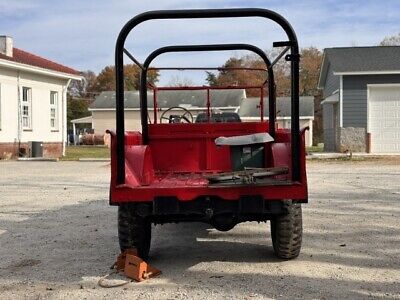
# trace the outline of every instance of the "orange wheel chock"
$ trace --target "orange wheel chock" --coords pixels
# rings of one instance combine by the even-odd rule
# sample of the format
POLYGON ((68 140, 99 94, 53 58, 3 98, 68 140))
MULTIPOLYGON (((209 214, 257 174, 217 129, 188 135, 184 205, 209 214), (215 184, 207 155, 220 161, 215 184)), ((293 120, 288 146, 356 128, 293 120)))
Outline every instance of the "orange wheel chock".
POLYGON ((150 278, 155 277, 161 274, 161 271, 151 266, 139 257, 137 255, 137 249, 127 249, 119 255, 115 264, 115 268, 116 268, 118 272, 124 272, 125 276, 139 282, 150 278))

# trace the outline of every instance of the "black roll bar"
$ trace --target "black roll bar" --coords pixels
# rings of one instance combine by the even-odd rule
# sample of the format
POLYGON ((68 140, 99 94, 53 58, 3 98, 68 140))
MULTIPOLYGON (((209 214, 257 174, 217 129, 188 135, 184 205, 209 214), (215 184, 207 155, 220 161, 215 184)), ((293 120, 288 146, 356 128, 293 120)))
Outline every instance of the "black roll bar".
MULTIPOLYGON (((115 55, 116 85, 116 115, 117 147, 117 184, 125 184, 125 137, 124 114, 124 72, 123 59, 125 42, 128 35, 132 29, 141 23, 149 20, 172 19, 203 18, 221 18, 244 17, 261 17, 272 20, 279 24, 286 33, 289 40, 286 45, 290 45, 291 53, 284 58, 291 61, 291 142, 292 166, 292 180, 296 181, 300 179, 300 139, 299 116, 299 49, 296 35, 291 25, 284 17, 273 11, 265 9, 253 8, 241 8, 237 9, 206 9, 184 10, 169 10, 151 11, 140 14, 128 21, 119 34, 116 42, 115 55)), ((141 78, 140 94, 142 95, 146 89, 146 77, 141 78)), ((147 115, 147 105, 145 108, 147 115)))
POLYGON ((148 116, 147 103, 147 72, 152 61, 160 55, 165 53, 178 52, 188 52, 211 51, 247 50, 258 54, 263 60, 267 67, 268 77, 269 105, 269 120, 273 120, 269 124, 269 131, 271 136, 275 138, 275 117, 276 109, 275 88, 274 75, 270 60, 268 58, 263 50, 255 46, 247 44, 212 44, 210 45, 186 45, 168 46, 160 48, 154 51, 148 56, 143 64, 143 68, 141 72, 140 81, 140 95, 141 117, 142 132, 143 144, 148 144, 148 124, 147 120, 148 116))

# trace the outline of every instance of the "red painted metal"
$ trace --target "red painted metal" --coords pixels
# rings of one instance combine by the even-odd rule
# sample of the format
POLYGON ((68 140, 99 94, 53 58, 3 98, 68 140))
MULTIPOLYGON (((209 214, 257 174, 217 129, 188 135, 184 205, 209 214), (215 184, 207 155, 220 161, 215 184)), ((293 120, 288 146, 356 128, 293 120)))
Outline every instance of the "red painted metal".
POLYGON ((206 103, 207 107, 207 119, 209 123, 210 121, 211 114, 210 111, 211 104, 210 95, 210 90, 211 89, 207 88, 207 105, 206 103))
POLYGON ((126 178, 126 182, 128 182, 133 186, 137 187, 142 186, 147 186, 154 182, 155 178, 155 173, 149 145, 132 145, 126 147, 126 168, 127 172, 126 178))
MULTIPOLYGON (((223 136, 227 137, 266 132, 269 128, 269 122, 264 122, 264 91, 266 80, 261 86, 257 85, 168 87, 158 87, 149 83, 149 87, 153 90, 154 124, 148 125, 148 145, 142 145, 142 135, 138 132, 126 132, 125 137, 125 184, 117 185, 117 147, 115 134, 111 132, 111 175, 110 203, 114 204, 134 202, 152 202, 157 197, 175 197, 180 201, 190 201, 203 196, 218 197, 225 200, 237 201, 243 196, 261 196, 266 200, 276 200, 291 199, 306 203, 308 199, 305 154, 305 130, 299 132, 301 142, 300 153, 300 177, 298 181, 292 181, 292 158, 291 131, 284 129, 277 129, 275 136, 275 141, 264 145, 264 161, 265 167, 278 167, 285 166, 289 168, 288 174, 275 176, 273 183, 223 186, 210 185, 205 176, 214 173, 232 171, 231 152, 228 146, 216 147, 214 140, 218 137, 223 136), (224 89, 260 89, 260 122, 226 123, 210 123, 211 111, 211 104, 210 91, 224 89), (208 123, 183 123, 163 124, 157 123, 157 92, 165 90, 206 90, 207 94, 206 102, 208 123)), ((222 70, 267 71, 261 68, 184 68, 149 68, 149 70, 222 70)))
POLYGON ((211 123, 204 123, 186 124, 182 123, 172 124, 159 124, 149 126, 149 144, 151 148, 154 162, 156 170, 160 172, 193 172, 228 171, 231 169, 230 152, 228 147, 217 147, 214 142, 215 138, 222 136, 231 136, 261 132, 265 132, 269 129, 267 123, 253 122, 251 123, 219 123, 218 125, 211 123))
MULTIPOLYGON (((112 138, 111 153, 111 166, 112 170, 110 203, 118 204, 132 202, 146 202, 153 201, 155 197, 166 196, 176 197, 180 201, 189 201, 203 195, 216 196, 226 200, 237 201, 242 196, 260 195, 266 200, 292 199, 307 202, 308 197, 305 161, 305 129, 300 132, 302 146, 300 156, 301 177, 299 181, 291 182, 291 171, 286 175, 280 175, 276 177, 276 185, 272 185, 218 186, 210 186, 204 176, 214 172, 231 171, 230 152, 228 147, 215 147, 214 138, 221 136, 233 136, 268 131, 268 122, 251 122, 247 123, 202 123, 188 124, 184 123, 170 124, 150 124, 149 129, 149 145, 142 146, 139 132, 128 132, 125 137, 126 145, 125 149, 126 157, 125 165, 127 172, 124 185, 116 185, 116 141, 115 134, 111 133, 112 138), (282 180, 290 182, 286 185, 281 185, 282 180)), ((265 166, 287 166, 291 169, 290 145, 291 139, 290 130, 279 129, 276 133, 275 143, 265 143, 265 166)))
POLYGON ((263 102, 264 98, 264 90, 262 86, 260 89, 260 114, 261 122, 265 121, 264 120, 264 100, 263 102))
POLYGON ((153 123, 156 124, 157 124, 157 90, 156 86, 153 90, 153 108, 154 112, 153 110, 154 118, 153 123))
POLYGON ((154 109, 153 113, 154 117, 154 123, 157 124, 157 95, 156 97, 158 91, 167 91, 174 90, 172 91, 185 90, 206 90, 207 92, 206 106, 207 110, 207 119, 210 123, 211 111, 211 107, 210 90, 215 90, 238 89, 261 89, 260 104, 260 118, 263 123, 264 119, 264 103, 263 99, 264 95, 264 84, 261 86, 252 86, 254 85, 249 86, 245 85, 227 86, 194 86, 172 87, 158 87, 153 84, 149 84, 149 88, 153 90, 153 105, 154 109))

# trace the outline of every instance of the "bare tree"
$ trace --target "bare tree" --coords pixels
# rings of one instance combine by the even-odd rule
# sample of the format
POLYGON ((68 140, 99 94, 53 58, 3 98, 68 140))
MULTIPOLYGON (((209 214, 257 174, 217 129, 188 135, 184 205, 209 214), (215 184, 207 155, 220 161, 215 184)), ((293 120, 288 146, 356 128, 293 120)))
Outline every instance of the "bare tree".
POLYGON ((75 80, 71 82, 70 87, 69 85, 68 93, 71 97, 80 98, 93 98, 91 94, 94 85, 96 81, 96 75, 93 71, 89 70, 81 72, 81 76, 83 77, 83 80, 79 81, 75 80))
POLYGON ((400 46, 400 31, 398 34, 390 36, 385 37, 380 43, 379 46, 400 46))
POLYGON ((167 85, 173 87, 182 87, 193 86, 194 84, 194 82, 189 78, 185 77, 181 77, 177 75, 173 75, 169 81, 167 85))

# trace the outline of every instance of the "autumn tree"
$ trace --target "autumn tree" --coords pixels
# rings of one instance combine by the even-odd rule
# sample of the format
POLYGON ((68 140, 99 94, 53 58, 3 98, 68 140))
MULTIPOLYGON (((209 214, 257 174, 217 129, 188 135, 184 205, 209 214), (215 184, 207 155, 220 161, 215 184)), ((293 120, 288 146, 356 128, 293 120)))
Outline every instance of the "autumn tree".
MULTIPOLYGON (((91 102, 94 100, 95 96, 104 91, 111 91, 115 90, 115 70, 114 66, 107 66, 97 75, 92 71, 89 70, 81 73, 83 80, 79 81, 73 81, 70 86, 68 92, 68 103, 67 107, 68 111, 67 116, 69 128, 71 125, 70 120, 84 117, 90 115, 88 108, 91 102)), ((125 90, 136 90, 139 88, 140 72, 141 71, 139 67, 133 64, 124 66, 125 82, 125 90)), ((148 72, 148 80, 151 84, 157 82, 159 73, 153 70, 148 72)))
MULTIPOLYGON (((322 141, 322 122, 321 95, 317 88, 322 58, 322 52, 318 49, 314 47, 302 48, 300 54, 301 56, 299 77, 300 75, 300 96, 314 96, 315 117, 313 134, 315 143, 322 141)), ((221 86, 222 85, 251 85, 260 86, 264 81, 266 76, 260 72, 232 70, 220 70, 217 75, 213 76, 207 73, 206 81, 211 85, 221 86)), ((283 57, 273 66, 276 89, 276 96, 289 96, 291 88, 290 67, 290 62, 287 62, 283 57)), ((246 67, 255 68, 266 68, 265 64, 258 56, 252 55, 240 57, 233 57, 227 60, 223 66, 226 68, 246 67)), ((275 48, 266 52, 272 62, 283 49, 281 48, 275 48)), ((246 89, 247 96, 259 96, 260 89, 246 89)), ((265 86, 265 96, 269 92, 265 86)))
MULTIPOLYGON (((310 47, 301 49, 300 74, 300 95, 314 95, 317 91, 317 84, 319 76, 319 71, 322 58, 322 52, 314 47, 310 47)), ((206 81, 211 85, 224 86, 235 85, 247 85, 260 86, 266 80, 266 75, 258 71, 220 70, 217 76, 207 71, 206 81)), ((276 92, 277 96, 288 96, 290 93, 291 82, 290 77, 290 63, 281 58, 273 67, 276 86, 276 92)), ((222 67, 227 68, 266 68, 265 64, 258 56, 252 55, 248 55, 239 58, 235 57, 229 58, 222 67)), ((266 52, 271 61, 277 57, 282 49, 274 49, 266 52)), ((259 96, 260 91, 255 89, 246 90, 248 96, 259 96)))
MULTIPOLYGON (((106 66, 97 76, 94 88, 95 92, 110 91, 115 91, 115 66, 106 66)), ((141 70, 138 66, 133 64, 129 64, 124 66, 124 71, 125 79, 124 86, 125 90, 138 90, 140 83, 140 74, 141 70)), ((157 83, 159 74, 158 71, 150 70, 148 73, 148 77, 147 79, 149 83, 157 83)))
POLYGON ((97 77, 95 73, 91 71, 86 71, 88 72, 84 72, 83 76, 85 77, 85 95, 83 95, 87 98, 93 98, 98 92, 97 93, 96 87, 97 77))
MULTIPOLYGON (((267 77, 260 71, 236 70, 235 68, 265 68, 264 62, 256 59, 252 56, 245 56, 240 58, 235 58, 235 57, 228 59, 225 63, 221 68, 217 75, 211 72, 206 72, 206 79, 207 83, 211 86, 239 86, 246 85, 261 86, 267 77)), ((247 96, 256 96, 260 94, 260 89, 246 89, 247 96)))
MULTIPOLYGON (((290 76, 290 63, 284 59, 284 55, 275 63, 273 67, 275 83, 276 87, 276 94, 279 98, 279 96, 286 96, 290 94, 291 85, 290 76)), ((278 48, 274 48, 266 51, 267 55, 272 63, 279 56, 284 49, 282 46, 278 48)))
POLYGON ((322 60, 322 52, 318 49, 314 47, 305 48, 301 49, 300 74, 300 95, 309 96, 309 95, 313 96, 317 94, 318 92, 317 88, 322 60))

